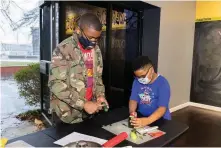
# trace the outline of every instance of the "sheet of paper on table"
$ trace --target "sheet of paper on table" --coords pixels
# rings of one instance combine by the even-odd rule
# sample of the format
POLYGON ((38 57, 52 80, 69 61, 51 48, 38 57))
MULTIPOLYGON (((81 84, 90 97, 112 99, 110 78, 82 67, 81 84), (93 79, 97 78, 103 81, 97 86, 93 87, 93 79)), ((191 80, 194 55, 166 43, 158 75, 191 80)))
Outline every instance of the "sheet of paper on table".
POLYGON ((94 142, 98 143, 102 145, 106 142, 108 141, 106 140, 95 137, 79 133, 75 132, 72 133, 54 142, 54 144, 61 145, 59 146, 64 146, 72 142, 75 142, 81 140, 94 142))
POLYGON ((21 140, 17 140, 19 141, 16 141, 6 145, 5 147, 7 148, 8 147, 25 147, 34 148, 34 147, 27 143, 21 140))

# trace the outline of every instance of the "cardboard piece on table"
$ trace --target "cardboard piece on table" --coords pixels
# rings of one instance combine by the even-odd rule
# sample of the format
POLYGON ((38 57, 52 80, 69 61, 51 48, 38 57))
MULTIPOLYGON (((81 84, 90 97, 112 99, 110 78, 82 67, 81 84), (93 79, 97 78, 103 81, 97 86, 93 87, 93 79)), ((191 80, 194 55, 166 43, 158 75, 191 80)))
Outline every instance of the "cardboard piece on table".
MULTIPOLYGON (((166 133, 158 129, 152 130, 152 131, 145 134, 145 136, 143 136, 139 134, 137 134, 137 138, 138 139, 134 140, 130 137, 130 135, 132 128, 131 129, 128 125, 128 119, 126 119, 112 124, 111 125, 103 126, 102 128, 116 135, 117 135, 122 132, 126 132, 129 135, 127 139, 129 141, 136 144, 141 144, 145 142, 149 141, 164 135, 165 133, 166 135, 166 133)), ((147 128, 150 126, 145 127, 147 128)))

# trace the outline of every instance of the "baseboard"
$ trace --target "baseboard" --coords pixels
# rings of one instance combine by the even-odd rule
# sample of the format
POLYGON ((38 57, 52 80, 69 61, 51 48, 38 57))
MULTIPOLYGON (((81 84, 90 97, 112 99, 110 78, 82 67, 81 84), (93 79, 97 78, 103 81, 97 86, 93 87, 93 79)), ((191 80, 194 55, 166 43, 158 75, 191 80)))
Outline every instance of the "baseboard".
POLYGON ((185 103, 180 105, 170 108, 170 111, 171 113, 184 108, 190 105, 188 104, 191 102, 187 102, 185 103))
POLYGON ((200 108, 214 111, 221 112, 221 107, 217 107, 209 105, 202 104, 193 102, 186 102, 186 103, 176 106, 172 108, 170 108, 170 111, 171 113, 177 111, 186 107, 191 106, 200 108))
POLYGON ((202 104, 193 102, 189 102, 189 106, 192 106, 200 108, 214 111, 221 112, 221 107, 217 107, 209 105, 202 104))

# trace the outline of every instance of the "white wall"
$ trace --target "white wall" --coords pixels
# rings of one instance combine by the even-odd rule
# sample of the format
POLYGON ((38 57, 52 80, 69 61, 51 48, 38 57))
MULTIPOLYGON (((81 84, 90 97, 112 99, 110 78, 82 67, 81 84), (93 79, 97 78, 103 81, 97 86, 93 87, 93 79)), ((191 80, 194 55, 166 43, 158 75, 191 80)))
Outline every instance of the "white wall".
POLYGON ((167 78, 171 86, 171 90, 172 94, 171 98, 170 107, 173 107, 190 101, 190 95, 191 77, 192 65, 193 45, 194 41, 195 19, 195 2, 188 1, 184 2, 174 1, 169 2, 157 1, 156 2, 152 1, 145 1, 148 3, 157 6, 161 8, 160 36, 159 43, 159 48, 158 69, 159 73, 167 78))

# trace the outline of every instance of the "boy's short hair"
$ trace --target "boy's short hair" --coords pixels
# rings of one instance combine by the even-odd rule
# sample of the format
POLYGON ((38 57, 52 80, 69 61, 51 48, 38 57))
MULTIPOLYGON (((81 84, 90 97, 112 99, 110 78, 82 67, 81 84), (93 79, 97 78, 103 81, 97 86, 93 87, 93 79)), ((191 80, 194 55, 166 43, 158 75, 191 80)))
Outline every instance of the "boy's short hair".
POLYGON ((97 31, 101 31, 102 29, 102 24, 99 19, 95 14, 89 13, 85 13, 87 14, 83 14, 79 19, 78 22, 78 26, 82 29, 86 28, 86 27, 94 29, 97 31))
POLYGON ((137 58, 133 61, 132 65, 132 69, 133 71, 137 71, 137 70, 151 66, 152 66, 152 62, 151 61, 148 57, 149 56, 141 56, 137 58))

